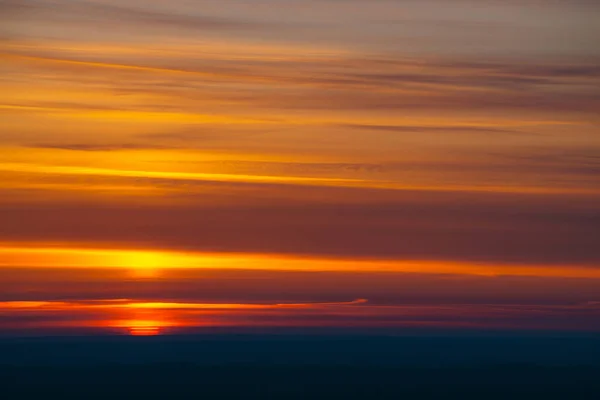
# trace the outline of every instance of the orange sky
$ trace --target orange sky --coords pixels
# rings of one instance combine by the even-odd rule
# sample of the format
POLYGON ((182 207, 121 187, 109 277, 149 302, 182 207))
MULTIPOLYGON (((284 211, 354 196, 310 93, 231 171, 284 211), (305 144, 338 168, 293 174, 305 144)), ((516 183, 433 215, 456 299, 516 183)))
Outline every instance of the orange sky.
MULTIPOLYGON (((579 315, 581 305, 599 301, 600 286, 599 77, 598 26, 590 16, 600 10, 591 2, 498 2, 491 0, 353 1, 343 2, 309 0, 281 3, 274 0, 211 2, 199 1, 33 0, 0 2, 0 289, 0 315, 13 318, 2 329, 44 330, 55 325, 109 326, 114 310, 103 303, 101 319, 79 303, 130 298, 131 304, 238 304, 239 317, 214 317, 214 325, 323 325, 329 312, 341 314, 332 324, 401 327, 408 302, 427 315, 437 309, 440 317, 426 322, 432 326, 452 325, 448 316, 467 312, 459 326, 558 329, 597 329, 586 311, 569 327, 565 315, 579 315), (312 315, 296 316, 286 309, 265 317, 248 312, 244 304, 345 302, 364 297, 366 304, 310 308, 312 315), (508 316, 492 316, 487 323, 466 309, 510 305, 508 316), (563 307, 536 320, 532 310, 549 306, 563 307), (210 283, 225 285, 222 290, 208 288, 210 283), (37 317, 23 323, 34 308, 37 317), (72 288, 75 281, 88 291, 72 288)), ((160 314, 186 326, 210 324, 176 308, 165 307, 160 314)), ((156 328, 140 322, 139 332, 156 328)))

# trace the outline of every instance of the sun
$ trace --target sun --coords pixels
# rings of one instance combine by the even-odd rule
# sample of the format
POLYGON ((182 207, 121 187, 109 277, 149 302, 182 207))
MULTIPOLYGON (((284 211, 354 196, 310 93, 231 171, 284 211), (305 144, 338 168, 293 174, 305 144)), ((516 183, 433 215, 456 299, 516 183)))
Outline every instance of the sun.
POLYGON ((161 330, 160 327, 154 326, 147 326, 143 327, 137 326, 133 326, 128 328, 128 331, 129 335, 134 336, 157 336, 161 334, 161 330))
POLYGON ((156 321, 140 320, 131 320, 122 325, 126 328, 130 336, 159 336, 162 332, 162 328, 161 323, 156 321))

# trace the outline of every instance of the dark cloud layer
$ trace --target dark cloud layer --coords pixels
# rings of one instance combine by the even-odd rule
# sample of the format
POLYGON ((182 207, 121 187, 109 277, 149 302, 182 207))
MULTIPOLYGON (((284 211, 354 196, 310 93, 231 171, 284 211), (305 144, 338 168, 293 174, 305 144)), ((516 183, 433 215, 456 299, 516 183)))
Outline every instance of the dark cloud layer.
POLYGON ((346 272, 227 270, 197 269, 193 270, 181 270, 166 268, 155 278, 133 279, 127 269, 75 268, 5 268, 0 269, 0 301, 60 301, 105 300, 125 298, 137 301, 265 303, 304 302, 308 300, 319 302, 334 302, 342 299, 366 297, 371 305, 407 305, 412 304, 431 305, 447 303, 454 304, 514 304, 527 305, 584 304, 597 297, 600 284, 600 279, 554 277, 445 275, 441 274, 346 272))
POLYGON ((578 264, 597 266, 600 260, 598 227, 600 223, 600 215, 592 200, 581 200, 567 196, 529 196, 525 195, 420 193, 403 200, 401 193, 394 201, 348 204, 289 203, 279 202, 263 206, 258 198, 252 205, 213 207, 113 207, 65 205, 60 206, 3 206, 0 214, 4 222, 0 228, 0 239, 6 241, 94 242, 119 243, 141 246, 209 251, 275 253, 345 257, 471 261, 482 261, 495 263, 578 264))

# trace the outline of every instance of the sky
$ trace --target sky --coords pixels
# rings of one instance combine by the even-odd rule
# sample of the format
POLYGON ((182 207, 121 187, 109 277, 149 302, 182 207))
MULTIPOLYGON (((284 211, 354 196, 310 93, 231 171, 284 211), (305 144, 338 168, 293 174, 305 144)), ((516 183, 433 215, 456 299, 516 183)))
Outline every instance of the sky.
POLYGON ((0 0, 0 334, 45 334, 86 329, 98 333, 150 334, 217 329, 298 329, 387 330, 398 332, 411 328, 570 331, 600 331, 600 47, 599 3, 592 0, 219 0, 0 0))

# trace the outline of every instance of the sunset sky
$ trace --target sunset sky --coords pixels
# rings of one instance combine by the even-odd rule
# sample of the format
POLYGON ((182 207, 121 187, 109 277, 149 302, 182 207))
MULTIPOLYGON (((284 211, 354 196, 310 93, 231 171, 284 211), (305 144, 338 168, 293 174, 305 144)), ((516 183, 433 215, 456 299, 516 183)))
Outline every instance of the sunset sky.
POLYGON ((75 331, 144 334, 221 329, 340 329, 344 330, 468 329, 600 331, 600 45, 599 2, 591 0, 169 0, 0 0, 0 334, 40 334, 75 331))

